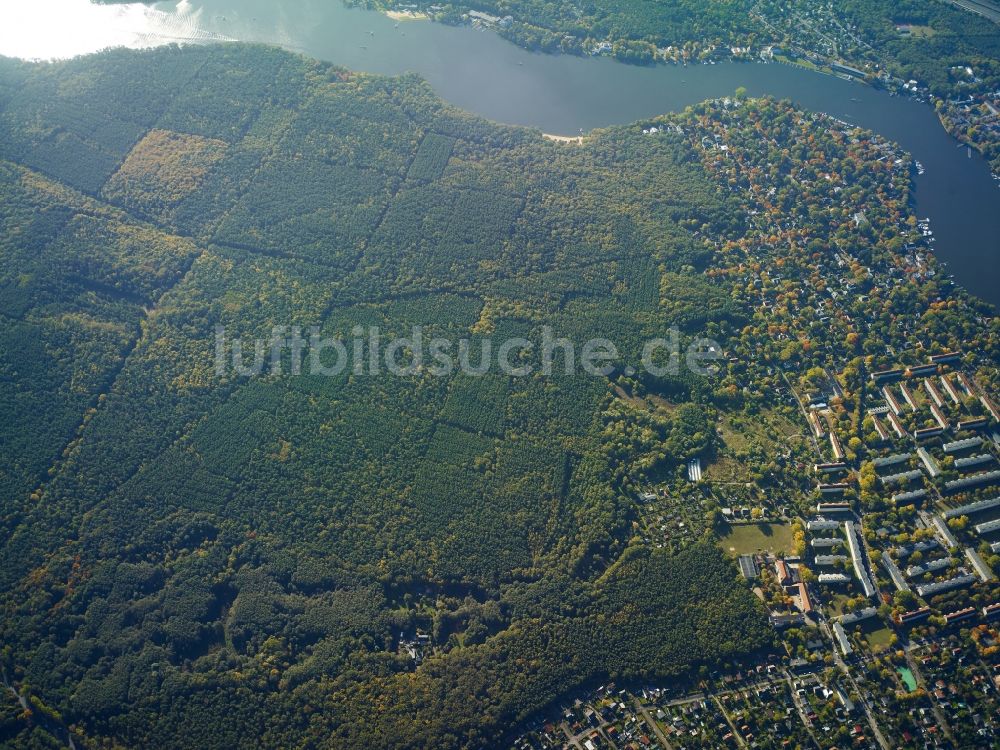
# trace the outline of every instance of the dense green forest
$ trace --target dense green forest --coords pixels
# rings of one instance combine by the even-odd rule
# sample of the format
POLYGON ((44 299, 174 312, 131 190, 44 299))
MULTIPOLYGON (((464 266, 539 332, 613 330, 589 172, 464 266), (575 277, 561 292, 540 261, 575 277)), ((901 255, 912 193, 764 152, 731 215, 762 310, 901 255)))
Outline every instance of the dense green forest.
POLYGON ((589 679, 695 676, 697 669, 742 658, 772 644, 760 606, 712 544, 702 540, 676 555, 636 539, 633 481, 647 469, 667 470, 709 445, 716 395, 707 379, 692 375, 670 385, 689 402, 671 419, 650 420, 617 404, 610 379, 587 375, 438 377, 422 370, 401 377, 216 374, 215 326, 245 339, 267 335, 273 325, 319 326, 325 335, 345 337, 356 324, 405 335, 417 323, 431 336, 537 336, 543 324, 570 338, 607 337, 633 362, 643 341, 678 324, 686 337, 707 323, 728 330, 746 319, 726 287, 698 274, 714 253, 706 231, 738 232, 744 213, 707 173, 686 137, 649 139, 633 128, 600 132, 582 146, 551 143, 536 132, 491 124, 444 105, 421 79, 360 75, 266 47, 225 46, 104 54, 71 62, 35 65, 0 59, 0 397, 4 423, 0 439, 2 672, 29 705, 4 704, 0 741, 38 747, 71 730, 79 747, 396 746, 437 748, 490 746, 518 721, 589 679), (644 464, 623 446, 646 444, 655 433, 667 446, 644 464))
MULTIPOLYGON (((951 69, 955 66, 973 65, 984 86, 973 86, 972 90, 986 90, 1000 81, 1000 36, 995 25, 981 17, 943 2, 928 2, 877 0, 849 0, 838 7, 846 21, 858 27, 868 44, 904 78, 915 77, 941 95, 968 93, 969 86, 962 87, 951 69), (901 35, 897 29, 898 24, 930 28, 932 32, 923 36, 901 35)), ((864 50, 844 50, 853 56, 863 56, 864 50)))

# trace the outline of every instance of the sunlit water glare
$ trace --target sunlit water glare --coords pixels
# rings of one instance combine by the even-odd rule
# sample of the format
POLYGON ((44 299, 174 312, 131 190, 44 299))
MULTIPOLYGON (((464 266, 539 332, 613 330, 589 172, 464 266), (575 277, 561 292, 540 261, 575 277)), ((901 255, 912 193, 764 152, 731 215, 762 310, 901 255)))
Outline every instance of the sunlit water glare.
POLYGON ((192 9, 189 2, 182 0, 169 12, 139 3, 101 5, 85 0, 4 0, 0 5, 0 54, 36 60, 64 59, 113 47, 145 48, 174 43, 191 43, 227 40, 224 36, 204 30, 200 24, 201 10, 192 9))

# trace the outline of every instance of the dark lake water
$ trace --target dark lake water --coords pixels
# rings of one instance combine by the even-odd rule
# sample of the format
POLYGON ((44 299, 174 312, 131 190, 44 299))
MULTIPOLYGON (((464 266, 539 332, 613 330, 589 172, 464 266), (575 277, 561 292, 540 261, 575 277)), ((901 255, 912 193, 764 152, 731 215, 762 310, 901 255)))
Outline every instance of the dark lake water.
POLYGON ((781 64, 729 63, 715 65, 639 67, 621 64, 609 59, 534 54, 518 48, 490 32, 412 20, 397 21, 375 12, 347 8, 336 0, 197 0, 111 9, 88 5, 84 0, 5 0, 0 10, 0 53, 28 56, 66 56, 113 44, 140 46, 173 41, 223 39, 268 42, 358 70, 390 74, 412 71, 423 75, 446 101, 499 122, 537 127, 548 133, 574 135, 603 125, 622 124, 746 88, 751 95, 786 96, 809 110, 820 111, 875 131, 902 144, 927 170, 916 178, 917 214, 932 219, 936 253, 959 283, 982 298, 1000 306, 1000 191, 984 160, 946 135, 930 106, 881 92, 863 85, 781 64), (11 22, 32 28, 13 29, 11 22))

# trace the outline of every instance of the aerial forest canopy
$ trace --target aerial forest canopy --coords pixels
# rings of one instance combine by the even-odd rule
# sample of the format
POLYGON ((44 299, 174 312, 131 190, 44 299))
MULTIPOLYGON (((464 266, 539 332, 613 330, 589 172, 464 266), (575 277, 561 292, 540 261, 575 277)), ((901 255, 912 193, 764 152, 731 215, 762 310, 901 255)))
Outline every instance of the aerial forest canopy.
POLYGON ((725 502, 786 518, 808 515, 817 502, 814 443, 788 388, 819 389, 836 370, 841 390, 827 423, 843 437, 845 460, 864 459, 874 424, 862 412, 870 372, 959 349, 981 386, 994 391, 1000 348, 1000 319, 941 272, 912 211, 911 157, 873 133, 781 101, 726 96, 671 114, 557 143, 534 130, 493 124, 442 103, 421 78, 362 75, 270 47, 225 45, 107 53, 63 63, 31 64, 0 58, 0 479, 0 676, 5 684, 0 744, 47 747, 72 737, 77 747, 490 747, 579 686, 660 679, 693 687, 719 669, 780 653, 762 605, 717 546, 725 502), (268 337, 275 326, 297 326, 351 346, 357 330, 468 341, 476 353, 490 340, 609 339, 619 351, 601 375, 561 366, 545 375, 539 348, 517 350, 526 374, 344 369, 336 374, 293 373, 289 350, 256 375, 216 365, 220 330, 230 344, 268 337), (635 372, 645 341, 674 338, 682 348, 705 335, 716 343, 710 368, 635 372), (700 458, 712 488, 690 476, 700 458))
POLYGON ((71 730, 79 747, 110 743, 158 747, 317 746, 475 747, 492 744, 518 721, 589 679, 690 675, 772 644, 761 608, 711 542, 696 541, 682 550, 650 548, 634 539, 634 482, 646 472, 674 472, 691 453, 711 448, 718 383, 691 374, 643 385, 687 402, 674 416, 645 417, 616 398, 613 375, 475 376, 239 376, 214 370, 216 327, 249 339, 279 324, 318 325, 327 336, 344 336, 357 324, 406 335, 414 325, 451 337, 536 336, 543 325, 576 340, 606 336, 634 360, 642 341, 677 325, 687 338, 708 324, 721 336, 748 321, 726 286, 700 276, 714 250, 708 234, 737 231, 745 214, 705 171, 699 153, 681 133, 651 140, 633 128, 599 132, 582 145, 552 143, 534 131, 492 124, 444 105, 420 78, 363 76, 271 48, 223 46, 105 54, 55 65, 0 60, 0 394, 4 418, 0 442, 3 549, 0 570, 4 677, 27 702, 30 722, 6 690, 0 737, 16 745, 40 745, 71 730), (636 466, 620 447, 626 437, 649 454, 636 466), (402 642, 431 643, 427 658, 415 661, 402 642), (659 435, 670 450, 648 452, 659 435))

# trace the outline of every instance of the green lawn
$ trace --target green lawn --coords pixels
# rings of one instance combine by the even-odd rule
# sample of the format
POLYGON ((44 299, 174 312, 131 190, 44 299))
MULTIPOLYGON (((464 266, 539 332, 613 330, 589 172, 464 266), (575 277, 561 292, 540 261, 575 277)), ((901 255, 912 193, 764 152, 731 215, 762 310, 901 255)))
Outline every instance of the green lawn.
POLYGON ((933 27, 924 25, 901 25, 897 27, 897 33, 904 37, 915 38, 927 38, 935 36, 937 32, 933 27))
POLYGON ((703 478, 709 481, 716 482, 744 483, 748 481, 749 476, 746 466, 738 460, 728 455, 722 455, 713 459, 704 467, 703 478))
POLYGON ((816 65, 805 58, 792 58, 780 55, 774 55, 775 60, 817 71, 822 70, 816 65))
POLYGON ((759 524, 742 524, 726 525, 720 528, 718 544, 726 551, 735 554, 747 554, 762 550, 767 550, 777 553, 790 553, 792 546, 792 530, 790 525, 779 524, 757 523, 759 524))
POLYGON ((826 601, 827 613, 831 616, 839 616, 845 613, 845 605, 851 597, 850 597, 845 594, 834 594, 826 601))
POLYGON ((865 637, 873 651, 876 653, 886 650, 890 648, 893 631, 888 628, 880 627, 876 629, 865 633, 865 637))

